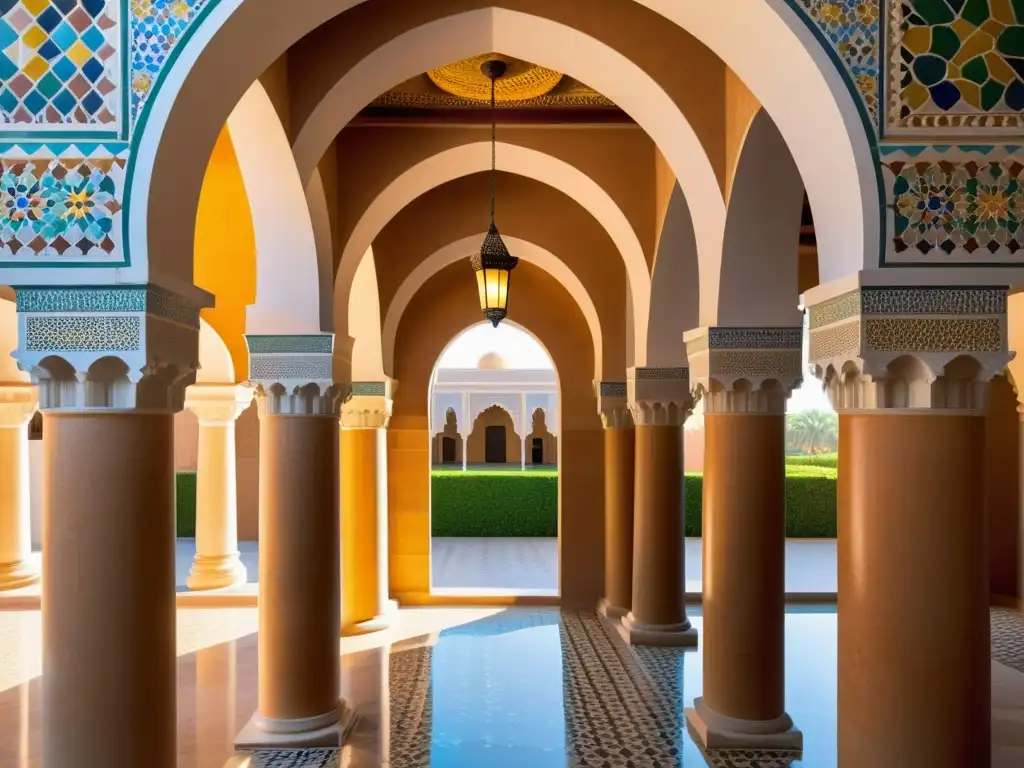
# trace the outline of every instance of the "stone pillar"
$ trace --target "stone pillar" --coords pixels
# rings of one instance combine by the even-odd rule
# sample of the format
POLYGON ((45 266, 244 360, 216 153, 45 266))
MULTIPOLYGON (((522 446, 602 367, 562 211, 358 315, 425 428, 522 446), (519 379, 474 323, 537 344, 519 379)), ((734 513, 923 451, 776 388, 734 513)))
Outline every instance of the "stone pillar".
POLYGON ((248 385, 221 384, 194 384, 186 390, 185 406, 196 414, 199 423, 196 512, 196 551, 187 584, 192 591, 227 587, 247 582, 247 571, 240 559, 237 534, 237 481, 235 465, 235 420, 250 406, 254 390, 248 385))
POLYGON ((23 587, 36 583, 39 579, 40 570, 31 548, 31 521, 28 425, 37 409, 38 397, 36 387, 28 384, 1 384, 0 389, 0 591, 23 587))
POLYGON ((17 300, 21 338, 15 358, 38 386, 44 426, 42 624, 43 649, 42 743, 44 768, 173 768, 176 764, 176 654, 173 414, 183 408, 184 388, 193 381, 198 362, 199 307, 211 298, 197 289, 187 298, 154 286, 125 286, 116 288, 18 289, 17 300))
POLYGON ((785 562, 786 505, 785 494, 785 414, 787 397, 801 379, 802 328, 712 328, 699 328, 684 335, 692 380, 704 406, 705 452, 703 483, 703 693, 685 715, 706 748, 801 749, 802 736, 785 710, 784 682, 785 562))
POLYGON ((599 613, 615 621, 619 621, 628 614, 632 603, 633 563, 635 432, 632 418, 628 408, 625 382, 596 382, 600 413, 604 430, 604 476, 605 578, 604 595, 598 606, 599 613))
POLYGON ((339 418, 343 392, 332 384, 331 334, 297 336, 245 336, 250 350, 250 380, 257 385, 256 399, 260 417, 260 521, 258 671, 258 710, 236 738, 237 749, 319 747, 340 746, 351 726, 353 713, 340 696, 340 645, 339 456, 339 418))
POLYGON ((694 405, 689 390, 689 372, 687 368, 641 368, 629 370, 627 381, 629 408, 635 424, 635 479, 633 557, 633 577, 631 610, 621 621, 623 636, 632 644, 671 646, 695 646, 698 636, 685 613, 685 518, 684 514, 682 428, 694 405))
POLYGON ((1006 289, 882 288, 867 286, 836 296, 825 285, 810 294, 810 357, 840 417, 838 592, 838 751, 840 768, 989 765, 991 757, 991 688, 986 521, 981 509, 984 486, 984 417, 989 379, 1007 366, 1006 289))
POLYGON ((341 629, 343 634, 358 634, 387 628, 396 615, 397 605, 389 599, 388 566, 388 517, 387 426, 391 413, 392 397, 395 381, 381 382, 358 382, 353 385, 354 396, 343 406, 341 437, 341 530, 342 574, 341 629))

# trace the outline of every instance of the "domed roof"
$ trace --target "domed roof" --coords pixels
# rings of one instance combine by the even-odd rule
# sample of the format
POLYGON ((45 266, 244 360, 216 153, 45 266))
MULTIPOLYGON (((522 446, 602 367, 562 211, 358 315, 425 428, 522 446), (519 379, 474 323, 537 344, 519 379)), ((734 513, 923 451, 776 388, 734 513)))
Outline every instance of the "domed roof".
POLYGON ((495 352, 488 352, 481 357, 477 364, 477 369, 494 369, 499 370, 507 368, 507 364, 502 356, 495 352))

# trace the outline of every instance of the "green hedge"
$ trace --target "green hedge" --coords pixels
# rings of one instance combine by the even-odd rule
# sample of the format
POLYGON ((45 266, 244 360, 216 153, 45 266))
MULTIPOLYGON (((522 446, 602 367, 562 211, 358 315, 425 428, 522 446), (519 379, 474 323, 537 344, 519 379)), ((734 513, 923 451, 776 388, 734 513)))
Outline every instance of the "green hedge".
MULTIPOLYGON (((557 535, 557 477, 516 474, 452 473, 432 475, 432 535, 447 537, 549 537, 557 535)), ((836 482, 834 470, 813 466, 790 468, 787 472, 786 486, 787 508, 787 538, 836 538, 836 482)), ((686 536, 701 536, 702 475, 686 475, 685 487, 686 517, 686 536)))
POLYGON ((812 454, 786 455, 786 464, 789 466, 807 466, 828 467, 834 469, 838 467, 838 453, 824 453, 822 454, 812 454))
POLYGON ((176 496, 175 500, 176 516, 176 536, 186 538, 193 538, 195 534, 196 512, 196 474, 193 472, 183 473, 176 474, 176 496))

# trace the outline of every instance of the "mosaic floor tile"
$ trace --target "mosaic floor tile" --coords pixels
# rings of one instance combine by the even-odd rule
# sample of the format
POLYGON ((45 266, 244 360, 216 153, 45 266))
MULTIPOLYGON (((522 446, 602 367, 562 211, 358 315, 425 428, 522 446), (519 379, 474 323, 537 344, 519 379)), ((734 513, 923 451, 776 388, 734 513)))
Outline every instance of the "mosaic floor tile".
POLYGON ((308 750, 271 750, 254 752, 249 768, 340 768, 340 757, 339 750, 329 749, 310 749, 308 750))

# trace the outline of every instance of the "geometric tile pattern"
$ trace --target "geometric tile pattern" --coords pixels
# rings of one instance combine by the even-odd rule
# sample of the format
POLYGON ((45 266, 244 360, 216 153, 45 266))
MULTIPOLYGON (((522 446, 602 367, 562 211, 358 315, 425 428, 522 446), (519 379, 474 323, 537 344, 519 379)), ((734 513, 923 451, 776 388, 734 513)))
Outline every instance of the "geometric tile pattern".
POLYGON ((889 24, 889 88, 888 123, 895 128, 952 130, 981 127, 1007 132, 1019 131, 1024 122, 1024 4, 1011 0, 893 0, 890 5, 889 24))
POLYGON ((996 352, 1003 348, 1001 321, 994 318, 975 319, 899 318, 868 318, 865 325, 865 344, 868 349, 886 352, 920 352, 939 353, 955 351, 964 352, 996 352))
POLYGON ((144 312, 195 328, 199 327, 199 310, 187 300, 180 296, 154 285, 146 286, 128 286, 113 288, 19 288, 16 292, 17 311, 21 313, 63 313, 144 312))
POLYGON ((611 382, 603 381, 599 383, 599 397, 615 398, 616 397, 625 398, 627 394, 626 382, 611 382))
POLYGON ((301 335, 262 335, 246 334, 245 338, 250 354, 299 353, 330 354, 333 349, 333 334, 301 335))
POLYGON ((1024 614, 1007 608, 993 607, 991 611, 991 654, 993 659, 1024 674, 1024 614))
POLYGON ((352 382, 352 392, 353 396, 372 396, 385 397, 387 390, 387 382, 352 382))
POLYGON ((1 0, 0 5, 0 125, 11 124, 18 127, 43 126, 117 126, 122 79, 120 50, 121 0, 1 0))
POLYGON ((847 69, 871 117, 871 122, 877 131, 879 98, 880 28, 880 0, 799 0, 800 5, 805 9, 831 44, 847 69))
POLYGON ((250 369, 248 378, 254 381, 300 380, 307 382, 331 380, 332 374, 332 361, 330 355, 306 355, 258 356, 252 355, 250 359, 250 369))
POLYGON ((131 91, 131 116, 133 124, 138 117, 146 101, 152 93, 158 77, 174 48, 189 26, 209 0, 135 0, 131 3, 132 23, 132 46, 130 67, 131 91))
POLYGON ((136 350, 140 343, 141 318, 137 317, 71 316, 34 316, 26 319, 26 335, 23 346, 28 351, 60 350, 67 351, 127 351, 136 350))
POLYGON ((259 750, 254 752, 248 765, 252 768, 340 768, 340 752, 335 749, 299 749, 297 750, 259 750))
POLYGON ((850 292, 810 307, 809 328, 815 329, 861 315, 1001 315, 1006 313, 1006 290, 994 288, 921 288, 873 287, 850 292))
POLYGON ((84 158, 22 159, 7 156, 0 158, 0 259, 71 260, 82 258, 108 258, 118 250, 121 237, 121 199, 124 183, 126 159, 105 157, 84 158))
POLYGON ((891 160, 882 164, 888 173, 894 229, 892 245, 896 255, 911 250, 938 260, 959 257, 966 260, 984 261, 1000 253, 1014 257, 1024 246, 1024 154, 1010 154, 1001 160, 963 161, 937 158, 913 161, 891 160))

